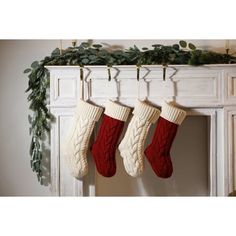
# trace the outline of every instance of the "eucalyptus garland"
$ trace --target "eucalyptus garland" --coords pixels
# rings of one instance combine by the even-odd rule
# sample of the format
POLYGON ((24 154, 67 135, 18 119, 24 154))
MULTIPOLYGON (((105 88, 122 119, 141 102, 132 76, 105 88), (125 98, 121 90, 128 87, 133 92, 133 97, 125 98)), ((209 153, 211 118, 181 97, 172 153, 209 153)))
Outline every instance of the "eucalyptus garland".
POLYGON ((134 45, 128 49, 124 50, 111 50, 99 44, 91 44, 87 42, 83 42, 78 46, 70 47, 62 51, 57 47, 51 54, 40 61, 34 61, 31 66, 23 71, 28 74, 28 87, 26 92, 30 92, 27 98, 30 104, 29 107, 33 112, 33 114, 28 116, 30 126, 29 130, 31 137, 30 154, 31 158, 30 162, 32 170, 37 174, 38 181, 43 185, 43 150, 42 145, 49 130, 50 132, 50 124, 52 117, 47 107, 48 102, 49 82, 49 73, 45 66, 46 65, 77 65, 81 66, 88 65, 106 65, 110 66, 115 65, 150 65, 187 64, 192 65, 215 64, 221 64, 236 63, 236 59, 233 55, 218 53, 211 51, 197 49, 192 43, 188 43, 184 41, 180 41, 179 44, 175 44, 170 46, 166 46, 159 44, 152 45, 150 49, 146 47, 140 49, 134 45))

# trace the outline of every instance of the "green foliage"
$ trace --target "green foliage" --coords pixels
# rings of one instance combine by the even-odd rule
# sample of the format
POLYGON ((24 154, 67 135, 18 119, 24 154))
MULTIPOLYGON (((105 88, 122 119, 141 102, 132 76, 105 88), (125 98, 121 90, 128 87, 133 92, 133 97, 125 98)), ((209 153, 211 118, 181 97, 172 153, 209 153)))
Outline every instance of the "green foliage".
POLYGON ((180 42, 179 40, 179 43, 182 48, 186 48, 187 46, 187 45, 186 41, 181 40, 180 42))
POLYGON ((47 107, 47 97, 49 86, 49 73, 44 66, 47 65, 106 65, 110 66, 115 65, 157 65, 180 64, 198 65, 207 64, 230 63, 236 63, 236 58, 230 55, 196 49, 196 47, 191 43, 182 40, 177 44, 170 46, 166 46, 159 44, 152 45, 151 49, 145 47, 141 50, 135 45, 125 50, 118 50, 112 51, 108 50, 99 44, 90 45, 88 42, 84 42, 75 47, 70 47, 60 53, 59 47, 52 52, 50 56, 46 56, 42 61, 34 61, 31 65, 31 67, 24 70, 24 73, 28 74, 28 87, 26 92, 29 92, 28 98, 29 104, 30 102, 29 108, 33 111, 33 115, 28 117, 30 128, 30 135, 32 136, 30 148, 30 154, 31 158, 30 162, 32 170, 36 173, 39 181, 42 185, 42 161, 43 157, 42 152, 42 144, 44 136, 50 129, 51 116, 47 107))
POLYGON ((188 46, 191 50, 195 50, 196 48, 194 44, 190 43, 189 42, 188 46))

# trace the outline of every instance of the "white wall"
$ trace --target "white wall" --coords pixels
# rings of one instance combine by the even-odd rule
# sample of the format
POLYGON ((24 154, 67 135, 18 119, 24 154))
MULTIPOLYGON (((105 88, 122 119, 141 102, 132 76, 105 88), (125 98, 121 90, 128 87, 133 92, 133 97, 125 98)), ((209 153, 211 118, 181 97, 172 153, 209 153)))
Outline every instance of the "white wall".
POLYGON ((28 130, 28 123, 27 118, 29 111, 28 112, 27 94, 24 93, 27 87, 27 77, 22 73, 24 69, 28 67, 33 60, 42 58, 42 57, 50 52, 56 45, 56 41, 0 41, 0 107, 1 109, 0 124, 0 195, 49 195, 50 193, 48 187, 39 186, 35 174, 31 171, 29 159, 30 161, 29 150, 30 138, 28 130))
MULTIPOLYGON (((59 40, 2 40, 0 43, 0 109, 1 113, 0 118, 0 195, 10 196, 33 195, 50 195, 49 186, 42 186, 37 182, 35 174, 31 171, 30 164, 29 150, 30 138, 28 132, 28 123, 27 116, 29 112, 28 109, 27 96, 24 92, 27 87, 27 77, 23 74, 23 70, 29 66, 32 61, 40 59, 49 54, 54 48, 59 46, 59 40)), ((112 41, 106 40, 98 40, 95 42, 104 42, 114 45, 122 45, 126 47, 136 44, 138 46, 147 46, 156 43, 172 43, 177 41, 144 40, 116 40, 112 41)), ((190 40, 197 46, 210 49, 214 48, 218 51, 224 50, 225 41, 219 40, 196 40, 190 40)), ((70 45, 71 40, 63 41, 63 47, 70 45)), ((236 49, 236 39, 231 44, 232 51, 236 49)), ((101 195, 105 194, 106 190, 101 187, 99 191, 101 195)), ((200 122, 198 121, 187 121, 190 122, 200 122)))

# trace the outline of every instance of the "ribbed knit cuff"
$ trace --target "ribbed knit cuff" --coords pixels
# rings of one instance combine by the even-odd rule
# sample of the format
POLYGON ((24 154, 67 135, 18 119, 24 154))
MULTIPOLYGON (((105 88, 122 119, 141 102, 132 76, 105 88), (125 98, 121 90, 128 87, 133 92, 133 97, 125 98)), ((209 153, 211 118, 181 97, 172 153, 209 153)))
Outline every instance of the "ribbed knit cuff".
POLYGON ((128 117, 130 112, 130 108, 120 105, 110 100, 108 100, 106 104, 105 110, 104 114, 118 120, 126 122, 124 121, 126 121, 128 117))
POLYGON ((139 100, 138 100, 133 111, 133 114, 136 116, 142 117, 144 119, 152 123, 155 123, 159 117, 160 113, 159 109, 156 108, 147 104, 146 103, 139 100))
POLYGON ((82 100, 79 100, 76 110, 76 113, 80 116, 87 118, 94 121, 98 121, 103 111, 103 108, 96 106, 82 100))
POLYGON ((182 123, 186 116, 186 112, 183 110, 179 108, 173 106, 165 102, 164 101, 162 108, 161 117, 162 117, 167 120, 178 125, 180 125, 182 123))

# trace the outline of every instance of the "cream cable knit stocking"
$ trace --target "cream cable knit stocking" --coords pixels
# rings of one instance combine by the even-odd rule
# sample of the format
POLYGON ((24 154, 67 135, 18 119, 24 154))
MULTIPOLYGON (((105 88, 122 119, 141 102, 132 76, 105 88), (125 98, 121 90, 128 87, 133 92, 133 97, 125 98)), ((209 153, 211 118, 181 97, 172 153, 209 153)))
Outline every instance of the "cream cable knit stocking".
POLYGON ((158 109, 138 100, 133 112, 133 116, 129 124, 125 135, 118 148, 120 152, 121 157, 123 157, 123 161, 125 168, 126 172, 130 175, 134 177, 141 175, 144 169, 144 146, 148 131, 152 123, 156 122, 160 114, 160 112, 158 109))
POLYGON ((88 103, 82 100, 81 99, 78 103, 75 114, 72 127, 65 143, 64 154, 66 160, 71 174, 73 176, 76 178, 80 178, 87 174, 88 170, 87 154, 90 138, 94 128, 95 124, 99 119, 102 113, 103 109, 88 103))

